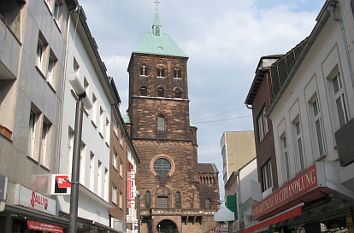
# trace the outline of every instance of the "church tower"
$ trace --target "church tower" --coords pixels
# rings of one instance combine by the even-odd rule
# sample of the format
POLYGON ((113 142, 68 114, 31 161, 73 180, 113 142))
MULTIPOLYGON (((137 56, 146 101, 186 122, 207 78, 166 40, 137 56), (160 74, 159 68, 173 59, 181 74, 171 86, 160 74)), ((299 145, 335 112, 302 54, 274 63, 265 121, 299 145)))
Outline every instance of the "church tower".
POLYGON ((137 189, 142 195, 140 203, 140 213, 142 221, 141 228, 141 233, 170 232, 188 233, 208 232, 213 228, 212 213, 217 209, 219 197, 217 179, 218 172, 215 166, 203 166, 203 176, 205 176, 205 167, 210 175, 209 189, 202 188, 202 179, 197 159, 197 153, 196 128, 190 125, 187 68, 188 57, 169 36, 161 31, 162 27, 158 13, 156 12, 151 31, 146 34, 132 53, 128 68, 129 76, 129 105, 128 112, 129 120, 128 127, 132 141, 140 160, 137 170, 136 181, 137 189), (210 190, 201 194, 200 190, 210 190))

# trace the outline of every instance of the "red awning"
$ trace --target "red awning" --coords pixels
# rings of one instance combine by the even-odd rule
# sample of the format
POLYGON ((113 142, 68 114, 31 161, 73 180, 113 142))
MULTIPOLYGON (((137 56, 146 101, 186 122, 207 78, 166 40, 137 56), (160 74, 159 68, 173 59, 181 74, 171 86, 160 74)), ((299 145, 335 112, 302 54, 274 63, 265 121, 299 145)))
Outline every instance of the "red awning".
POLYGON ((258 229, 264 228, 271 225, 275 224, 288 219, 293 218, 297 216, 301 215, 301 205, 290 210, 284 212, 276 216, 265 220, 252 226, 247 228, 243 230, 243 233, 248 233, 253 232, 258 229))
POLYGON ((55 233, 64 233, 64 231, 63 227, 58 226, 50 224, 40 222, 31 220, 27 220, 27 228, 30 230, 42 231, 46 232, 55 233))

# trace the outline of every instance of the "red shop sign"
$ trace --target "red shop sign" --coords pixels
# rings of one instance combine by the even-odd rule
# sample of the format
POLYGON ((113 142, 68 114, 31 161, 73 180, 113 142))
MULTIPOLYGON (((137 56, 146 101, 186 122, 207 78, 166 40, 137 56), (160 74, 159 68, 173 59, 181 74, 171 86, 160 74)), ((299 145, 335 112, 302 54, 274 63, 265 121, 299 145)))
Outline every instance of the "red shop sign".
POLYGON ((55 233, 64 233, 64 229, 61 227, 54 225, 40 222, 31 220, 27 220, 27 228, 30 230, 42 231, 46 232, 55 233))
POLYGON ((316 164, 314 164, 305 170, 297 176, 292 179, 287 183, 281 187, 276 190, 276 191, 266 198, 252 207, 252 215, 253 219, 257 219, 290 202, 304 195, 310 191, 318 186, 317 172, 316 168, 316 164))

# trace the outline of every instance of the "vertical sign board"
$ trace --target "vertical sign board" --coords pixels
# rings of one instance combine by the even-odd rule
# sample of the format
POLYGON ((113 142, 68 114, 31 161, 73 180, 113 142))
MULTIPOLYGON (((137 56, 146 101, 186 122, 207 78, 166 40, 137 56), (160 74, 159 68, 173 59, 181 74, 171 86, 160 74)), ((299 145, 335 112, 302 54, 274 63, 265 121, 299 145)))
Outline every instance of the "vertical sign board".
POLYGON ((134 170, 130 164, 128 165, 130 165, 128 169, 127 176, 127 208, 133 208, 135 203, 134 200, 135 196, 134 198, 135 189, 134 191, 135 181, 135 174, 134 170))
POLYGON ((0 200, 4 200, 6 199, 7 185, 7 177, 3 176, 0 176, 0 200))

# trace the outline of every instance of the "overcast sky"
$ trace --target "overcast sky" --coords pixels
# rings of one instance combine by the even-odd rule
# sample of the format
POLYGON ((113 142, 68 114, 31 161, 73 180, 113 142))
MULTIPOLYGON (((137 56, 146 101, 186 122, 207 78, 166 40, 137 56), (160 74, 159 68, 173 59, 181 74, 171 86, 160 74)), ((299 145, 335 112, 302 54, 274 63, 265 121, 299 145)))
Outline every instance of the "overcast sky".
MULTIPOLYGON (((170 35, 174 40, 189 57, 188 64, 188 75, 190 110, 192 124, 198 127, 198 154, 199 162, 209 162, 217 164, 220 174, 218 179, 222 181, 222 162, 220 150, 220 139, 224 131, 232 131, 253 130, 251 111, 245 107, 244 102, 255 73, 255 69, 260 57, 265 55, 285 53, 306 37, 311 31, 324 0, 214 0, 160 0, 159 11, 162 27, 161 31, 170 35)), ((150 31, 155 13, 155 0, 79 0, 85 11, 90 29, 97 42, 100 54, 108 69, 107 74, 114 77, 122 102, 121 111, 124 116, 127 108, 128 88, 128 75, 126 71, 131 54, 145 33, 150 31)))

